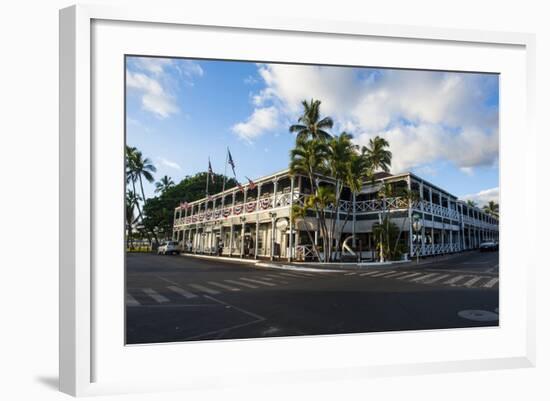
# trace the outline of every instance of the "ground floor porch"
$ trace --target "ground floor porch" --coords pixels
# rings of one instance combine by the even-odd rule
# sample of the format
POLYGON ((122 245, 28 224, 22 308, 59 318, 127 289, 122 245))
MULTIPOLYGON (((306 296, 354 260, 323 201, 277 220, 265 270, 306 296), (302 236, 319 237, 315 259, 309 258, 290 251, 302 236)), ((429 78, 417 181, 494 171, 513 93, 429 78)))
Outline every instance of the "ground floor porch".
MULTIPOLYGON (((303 222, 293 225, 288 217, 278 218, 272 217, 268 219, 249 221, 225 221, 220 224, 197 224, 174 231, 174 240, 178 241, 183 252, 241 258, 307 261, 317 260, 316 254, 322 254, 323 239, 313 220, 303 222)), ((399 255, 403 259, 419 256, 423 257, 460 252, 479 248, 480 244, 489 240, 498 240, 498 231, 465 225, 428 223, 416 233, 406 218, 397 222, 396 226, 400 227, 399 234, 393 241, 391 246, 401 250, 399 255)), ((332 244, 336 260, 343 261, 348 260, 352 261, 379 260, 377 241, 373 232, 373 225, 347 224, 343 229, 340 239, 332 244)))

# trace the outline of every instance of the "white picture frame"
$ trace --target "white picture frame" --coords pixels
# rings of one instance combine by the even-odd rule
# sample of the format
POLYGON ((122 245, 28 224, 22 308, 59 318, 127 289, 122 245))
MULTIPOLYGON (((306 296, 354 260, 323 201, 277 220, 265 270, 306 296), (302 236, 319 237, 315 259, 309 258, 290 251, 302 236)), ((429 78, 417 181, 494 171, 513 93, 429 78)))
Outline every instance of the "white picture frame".
MULTIPOLYGON (((60 11, 60 390, 72 395, 86 395, 174 389, 197 389, 246 382, 231 375, 232 370, 261 382, 275 377, 279 380, 293 381, 298 371, 302 380, 338 379, 345 376, 362 377, 535 366, 534 313, 534 261, 529 243, 512 229, 524 221, 528 230, 534 231, 536 207, 510 207, 514 204, 527 205, 527 197, 516 184, 528 186, 534 184, 535 160, 533 150, 516 150, 516 164, 512 165, 507 152, 514 147, 514 139, 509 135, 512 129, 521 130, 528 142, 535 142, 533 129, 534 91, 534 36, 529 34, 367 24, 362 22, 283 19, 245 16, 224 18, 156 8, 115 8, 104 6, 78 5, 60 11), (97 267, 108 253, 100 251, 98 233, 104 226, 104 210, 98 194, 105 193, 104 185, 123 185, 122 180, 106 183, 98 169, 97 155, 106 156, 108 169, 124 171, 115 157, 121 149, 109 147, 109 141, 97 141, 93 133, 101 124, 102 112, 93 101, 107 86, 98 89, 91 84, 94 76, 101 82, 101 61, 122 51, 118 44, 133 40, 140 30, 156 26, 139 46, 154 46, 156 35, 166 35, 168 30, 188 27, 221 34, 236 33, 242 38, 259 33, 273 36, 276 41, 278 35, 345 40, 381 40, 388 44, 402 42, 415 46, 434 45, 443 52, 446 46, 454 46, 455 52, 489 48, 506 53, 502 59, 494 58, 493 65, 479 70, 495 72, 511 71, 503 75, 501 119, 501 203, 502 247, 514 243, 513 249, 502 251, 501 324, 499 328, 366 335, 332 336, 318 338, 239 341, 185 344, 184 348, 189 358, 198 358, 199 352, 208 355, 215 350, 226 358, 242 359, 212 372, 199 363, 185 375, 146 372, 144 377, 132 377, 133 369, 120 369, 144 358, 157 361, 183 349, 181 344, 128 348, 105 327, 120 317, 121 304, 115 295, 123 277, 113 276, 112 286, 105 286, 105 274, 98 274, 97 267), (388 337, 409 341, 413 339, 434 344, 454 341, 458 343, 494 342, 494 346, 467 352, 457 344, 456 352, 421 360, 412 353, 399 360, 381 351, 379 355, 371 351, 369 361, 360 352, 343 358, 336 350, 348 346, 369 348, 367 343, 382 341, 388 337), (311 362, 285 368, 284 361, 276 357, 286 350, 310 356, 311 362), (94 25, 108 30, 112 44, 109 49, 94 25), (259 353, 272 356, 269 364, 258 362, 253 356, 259 353), (108 317, 104 312, 106 301, 119 311, 108 317), (107 351, 116 343, 120 343, 120 353, 107 351), (125 37, 120 32, 131 29, 133 34, 125 37), (97 290, 104 291, 100 303, 97 298, 97 290), (510 96, 511 89, 519 91, 515 99, 510 96), (516 260, 516 271, 506 265, 516 260), (112 371, 107 372, 106 364, 113 365, 112 371), (105 48, 106 54, 95 58, 105 48), (322 348, 323 358, 316 358, 322 348), (249 363, 261 363, 251 368, 249 363)), ((377 66, 422 68, 422 61, 399 64, 398 56, 377 66)), ((438 69, 464 70, 450 58, 433 64, 438 69)), ((111 222, 116 241, 123 231, 114 218, 111 222)), ((178 55, 167 43, 160 51, 167 56, 178 55)), ((121 107, 118 94, 112 100, 121 107)), ((243 47, 242 59, 250 58, 243 47)), ((117 128, 120 121, 109 121, 117 128)))

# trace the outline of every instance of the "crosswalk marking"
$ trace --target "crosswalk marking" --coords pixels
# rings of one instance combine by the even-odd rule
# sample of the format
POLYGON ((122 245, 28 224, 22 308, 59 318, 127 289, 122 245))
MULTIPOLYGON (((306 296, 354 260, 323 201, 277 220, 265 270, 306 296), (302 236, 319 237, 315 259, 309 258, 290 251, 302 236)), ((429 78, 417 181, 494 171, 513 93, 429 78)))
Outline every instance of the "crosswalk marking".
POLYGON ((197 297, 198 296, 188 291, 183 289, 176 286, 169 286, 167 288, 176 293, 183 296, 188 299, 197 297))
POLYGON ((431 284, 441 280, 450 276, 450 274, 444 274, 422 282, 425 284, 431 284))
POLYGON ((396 277, 410 274, 410 271, 406 272, 400 272, 392 274, 387 276, 386 278, 396 278, 396 277))
POLYGON ((385 276, 396 272, 394 271, 386 271, 376 274, 374 274, 370 277, 380 277, 385 276))
POLYGON ((126 305, 130 307, 138 306, 141 305, 132 295, 128 294, 126 294, 126 305))
POLYGON ((374 271, 366 272, 359 275, 361 276, 367 276, 381 272, 379 270, 375 270, 374 271))
POLYGON ((460 276, 456 276, 453 278, 443 283, 445 284, 451 284, 451 285, 461 280, 468 276, 462 275, 458 275, 460 276))
POLYGON ((164 303, 169 302, 169 299, 162 295, 157 292, 151 288, 147 288, 143 289, 143 292, 152 298, 157 302, 160 303, 164 303))
POLYGON ((258 288, 257 286, 247 283, 239 282, 241 281, 231 280, 224 280, 224 281, 232 284, 237 285, 254 289, 258 288))
POLYGON ((240 280, 244 280, 245 281, 268 286, 276 286, 276 284, 270 282, 247 278, 241 277, 240 280))
POLYGON ((238 288, 223 284, 215 282, 209 282, 207 283, 213 286, 216 286, 220 288, 226 289, 232 291, 240 291, 240 289, 238 288))
POLYGON ((479 276, 477 276, 469 280, 465 283, 463 284, 467 287, 470 287, 477 282, 483 278, 479 276))
POLYGON ((263 278, 271 280, 276 280, 284 284, 288 284, 288 281, 285 280, 289 277, 284 277, 285 281, 281 276, 273 275, 265 275, 268 276, 263 278))
POLYGON ((199 284, 190 284, 188 285, 200 291, 205 292, 209 294, 215 295, 220 293, 219 291, 211 289, 207 287, 203 286, 199 284))
POLYGON ((291 273, 280 273, 280 274, 288 277, 299 278, 305 278, 302 276, 291 273))
POLYGON ((493 278, 487 282, 483 287, 488 288, 492 288, 499 280, 499 278, 493 278))
POLYGON ((423 273, 411 273, 413 274, 409 274, 405 276, 398 277, 399 280, 402 280, 403 279, 415 277, 422 274, 423 273))
POLYGON ((433 277, 435 275, 437 275, 437 273, 431 273, 418 277, 414 278, 410 281, 417 282, 419 282, 425 279, 427 279, 433 277))

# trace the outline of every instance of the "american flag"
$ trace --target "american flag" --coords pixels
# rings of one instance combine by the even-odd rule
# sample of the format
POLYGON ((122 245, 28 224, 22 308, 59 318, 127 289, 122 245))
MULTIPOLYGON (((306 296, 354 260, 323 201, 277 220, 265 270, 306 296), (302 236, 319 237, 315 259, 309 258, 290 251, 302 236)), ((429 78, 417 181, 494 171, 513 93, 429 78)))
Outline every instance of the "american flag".
POLYGON ((235 164, 234 162, 231 154, 229 148, 228 149, 228 162, 232 169, 234 176, 236 176, 235 169, 235 164))
POLYGON ((210 179, 213 185, 215 182, 214 175, 211 164, 210 159, 208 162, 208 173, 210 177, 210 179))
POLYGON ((249 182, 249 189, 252 190, 256 187, 255 181, 254 183, 250 178, 249 178, 245 176, 249 182))

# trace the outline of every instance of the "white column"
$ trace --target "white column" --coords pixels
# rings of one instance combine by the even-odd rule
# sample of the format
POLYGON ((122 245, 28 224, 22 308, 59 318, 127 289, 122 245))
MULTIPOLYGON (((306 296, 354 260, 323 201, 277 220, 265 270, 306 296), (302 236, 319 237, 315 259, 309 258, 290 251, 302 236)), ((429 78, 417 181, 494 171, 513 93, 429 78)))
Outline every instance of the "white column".
MULTIPOLYGON (((409 237, 409 255, 412 259, 413 255, 413 237, 412 216, 412 206, 409 202, 408 207, 408 215, 409 237)), ((410 174, 407 178, 407 186, 409 191, 411 191, 412 186, 411 185, 411 179, 410 174)))
POLYGON ((229 250, 229 255, 231 258, 233 251, 233 243, 234 229, 234 225, 232 220, 230 227, 230 233, 229 250))
POLYGON ((352 210, 353 214, 352 229, 352 246, 355 252, 356 246, 356 196, 355 191, 352 196, 352 210))
POLYGON ((422 219, 422 226, 420 236, 421 234, 421 243, 422 255, 425 255, 425 223, 424 202, 424 183, 422 180, 419 185, 419 191, 420 207, 422 219))
MULTIPOLYGON (((289 218, 289 250, 288 261, 291 262, 294 255, 293 225, 292 219, 293 218, 289 218)), ((290 217, 292 212, 294 193, 294 177, 291 177, 290 199, 290 217)))
POLYGON ((434 227, 433 229, 434 223, 433 203, 433 192, 431 187, 429 187, 429 198, 431 210, 431 224, 432 222, 431 231, 431 245, 430 243, 432 254, 435 254, 435 250, 434 248, 435 244, 434 237, 434 227))
POLYGON ((274 253, 275 235, 275 216, 276 215, 272 214, 272 218, 271 237, 271 245, 270 256, 270 260, 273 260, 274 258, 274 253))
POLYGON ((257 259, 258 255, 258 251, 259 229, 259 217, 260 213, 259 212, 260 204, 261 188, 262 184, 261 183, 257 185, 257 190, 256 211, 256 225, 254 253, 254 258, 257 259))

